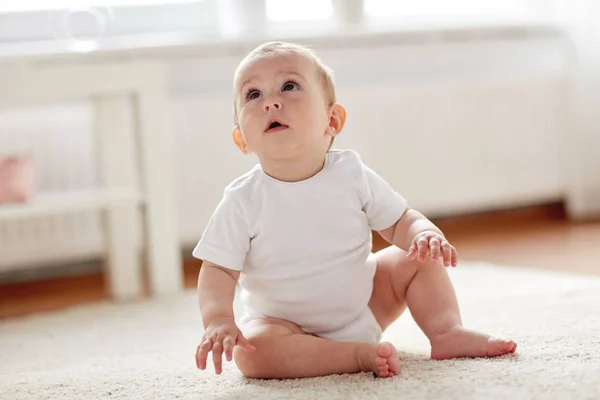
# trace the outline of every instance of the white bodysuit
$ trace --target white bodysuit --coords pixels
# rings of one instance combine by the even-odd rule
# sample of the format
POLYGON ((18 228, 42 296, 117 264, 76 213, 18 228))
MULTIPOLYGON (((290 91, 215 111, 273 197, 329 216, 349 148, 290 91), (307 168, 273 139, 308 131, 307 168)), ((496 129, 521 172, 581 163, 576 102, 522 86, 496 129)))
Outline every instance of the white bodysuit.
POLYGON ((406 210, 406 200, 391 188, 389 184, 363 163, 354 150, 332 150, 327 153, 324 168, 314 176, 301 182, 283 182, 270 177, 257 165, 251 170, 228 185, 220 202, 209 221, 201 238, 193 252, 194 256, 232 270, 241 271, 239 283, 246 313, 241 319, 242 323, 261 317, 273 317, 291 321, 308 333, 337 341, 380 341, 381 330, 368 306, 372 291, 376 263, 372 255, 371 230, 383 230, 393 225, 406 210))

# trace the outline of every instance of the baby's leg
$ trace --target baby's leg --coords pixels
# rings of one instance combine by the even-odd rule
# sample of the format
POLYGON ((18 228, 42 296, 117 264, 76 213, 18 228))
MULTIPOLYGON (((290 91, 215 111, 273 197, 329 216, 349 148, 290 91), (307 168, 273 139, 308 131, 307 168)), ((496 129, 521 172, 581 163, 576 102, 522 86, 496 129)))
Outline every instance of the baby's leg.
POLYGON ((429 260, 423 263, 406 260, 406 252, 392 245, 376 254, 378 266, 374 281, 374 290, 369 304, 377 320, 383 329, 387 328, 404 310, 408 306, 415 321, 429 339, 432 347, 431 357, 435 359, 445 359, 461 357, 475 357, 498 356, 516 351, 516 344, 511 340, 504 340, 493 338, 489 335, 468 330, 463 327, 455 293, 447 272, 441 262, 429 260))
POLYGON ((236 346, 234 350, 234 359, 239 369, 245 376, 253 378, 294 378, 313 377, 334 374, 352 373, 364 371, 372 371, 382 377, 389 377, 399 374, 400 365, 395 347, 388 343, 371 343, 337 342, 310 335, 302 331, 298 326, 287 321, 271 318, 254 321, 243 327, 244 336, 256 347, 256 351, 249 353, 236 346))

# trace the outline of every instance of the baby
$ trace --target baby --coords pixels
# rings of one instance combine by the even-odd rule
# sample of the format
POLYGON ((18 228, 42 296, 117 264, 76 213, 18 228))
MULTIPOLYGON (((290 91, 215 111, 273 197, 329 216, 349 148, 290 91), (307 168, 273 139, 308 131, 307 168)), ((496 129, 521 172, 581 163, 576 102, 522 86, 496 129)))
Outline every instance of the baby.
POLYGON ((371 371, 381 377, 391 377, 400 373, 400 362, 394 345, 381 341, 382 332, 408 307, 415 321, 431 342, 431 359, 499 356, 516 351, 516 343, 463 328, 456 297, 445 267, 457 266, 457 252, 438 228, 419 212, 408 207, 406 200, 375 172, 363 163, 355 150, 332 150, 332 142, 345 125, 346 111, 336 100, 332 73, 309 48, 288 43, 270 42, 253 49, 240 64, 234 78, 234 116, 233 141, 243 153, 256 155, 260 163, 227 186, 193 253, 196 258, 203 260, 198 282, 198 296, 205 332, 196 353, 196 366, 204 371, 210 351, 216 373, 221 374, 223 358, 233 360, 244 376, 256 378, 297 378, 371 371), (245 310, 242 318, 234 319, 233 301, 237 283, 245 310), (392 245, 372 255, 372 230, 392 245))

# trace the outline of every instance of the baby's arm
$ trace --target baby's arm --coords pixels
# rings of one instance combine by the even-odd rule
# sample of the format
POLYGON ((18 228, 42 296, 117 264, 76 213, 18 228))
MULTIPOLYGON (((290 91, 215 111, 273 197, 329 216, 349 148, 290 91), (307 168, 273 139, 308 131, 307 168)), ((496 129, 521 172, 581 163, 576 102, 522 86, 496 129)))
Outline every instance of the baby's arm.
POLYGON ((444 265, 449 266, 456 266, 458 257, 456 249, 447 240, 441 230, 421 213, 413 209, 408 209, 395 224, 378 233, 390 243, 408 251, 407 259, 410 260, 418 256, 418 261, 425 261, 427 256, 430 255, 432 259, 443 258, 444 265))
POLYGON ((234 346, 239 345, 249 352, 255 349, 244 337, 235 323, 233 305, 236 284, 239 278, 240 272, 226 269, 208 261, 204 261, 198 278, 198 294, 199 304, 205 330, 201 343, 196 351, 196 362, 199 369, 206 369, 206 360, 209 352, 213 351, 213 360, 217 375, 222 371, 222 353, 225 352, 227 361, 231 361, 234 346))
POLYGON ((203 261, 198 280, 198 296, 200 309, 205 329, 215 320, 228 318, 234 319, 233 304, 236 284, 239 278, 240 272, 226 269, 215 264, 205 260, 203 261))

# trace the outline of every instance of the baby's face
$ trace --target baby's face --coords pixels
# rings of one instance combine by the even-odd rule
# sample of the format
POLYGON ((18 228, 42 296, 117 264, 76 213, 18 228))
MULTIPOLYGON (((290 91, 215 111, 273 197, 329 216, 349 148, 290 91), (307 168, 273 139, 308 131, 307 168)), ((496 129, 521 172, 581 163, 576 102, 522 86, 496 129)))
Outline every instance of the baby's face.
POLYGON ((329 128, 330 110, 317 69, 313 62, 300 54, 280 54, 261 57, 244 67, 238 75, 235 85, 236 99, 235 103, 238 115, 239 127, 248 151, 255 153, 262 160, 279 160, 292 159, 304 156, 310 152, 326 152, 331 139, 329 128))

